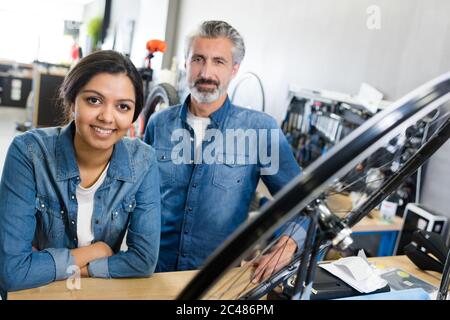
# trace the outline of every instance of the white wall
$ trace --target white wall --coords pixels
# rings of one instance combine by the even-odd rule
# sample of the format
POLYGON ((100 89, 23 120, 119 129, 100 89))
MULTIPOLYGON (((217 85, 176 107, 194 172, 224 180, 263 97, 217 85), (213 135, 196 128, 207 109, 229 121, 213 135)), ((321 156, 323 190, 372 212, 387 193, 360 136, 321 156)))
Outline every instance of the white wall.
POLYGON ((92 52, 93 46, 92 40, 87 33, 88 27, 92 19, 100 17, 103 18, 105 10, 105 0, 93 0, 84 6, 82 23, 80 27, 79 41, 79 45, 82 49, 84 56, 92 52))
POLYGON ((82 1, 72 1, 44 0, 40 1, 26 0, 5 1, 0 0, 0 58, 13 60, 21 62, 31 62, 36 59, 49 62, 58 63, 66 62, 70 61, 70 48, 72 41, 70 37, 63 35, 64 27, 64 20, 68 20, 81 21, 83 13, 83 7, 84 5, 82 1))
POLYGON ((247 55, 241 67, 241 72, 250 71, 256 72, 261 78, 266 91, 267 104, 266 110, 280 121, 284 117, 288 90, 290 83, 299 87, 326 89, 352 94, 356 94, 362 81, 372 85, 385 94, 385 99, 394 100, 426 81, 450 69, 450 20, 448 16, 450 9, 450 1, 444 0, 231 0, 224 1, 199 0, 182 0, 180 9, 177 44, 177 57, 183 59, 184 38, 193 28, 203 20, 216 19, 226 20, 238 29, 245 39, 247 47, 247 55), (381 8, 381 30, 369 30, 366 23, 369 17, 366 11, 369 6, 375 4, 381 8))
POLYGON ((105 8, 105 0, 93 0, 85 5, 84 7, 83 14, 83 22, 87 24, 88 24, 91 19, 98 17, 103 17, 105 8))
POLYGON ((450 193, 450 186, 447 180, 450 176, 449 155, 450 157, 450 141, 447 141, 447 143, 443 145, 429 161, 426 167, 425 174, 423 181, 422 191, 419 201, 436 213, 447 216, 450 220, 450 201, 449 197, 450 193))

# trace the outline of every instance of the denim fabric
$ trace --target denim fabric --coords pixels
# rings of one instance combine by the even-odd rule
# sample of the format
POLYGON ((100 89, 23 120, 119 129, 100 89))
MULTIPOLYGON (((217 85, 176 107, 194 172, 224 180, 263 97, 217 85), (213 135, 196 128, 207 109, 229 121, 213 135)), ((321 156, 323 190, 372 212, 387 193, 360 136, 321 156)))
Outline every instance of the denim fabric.
MULTIPOLYGON (((216 248, 248 218, 248 210, 260 177, 273 195, 277 192, 296 176, 300 174, 300 169, 295 160, 288 142, 274 119, 267 114, 232 105, 228 98, 220 109, 210 115, 211 123, 207 129, 217 129, 225 135, 226 129, 273 129, 278 133, 279 157, 279 171, 274 175, 261 175, 262 166, 260 162, 254 163, 228 163, 219 161, 215 163, 194 163, 194 156, 192 152, 188 163, 178 164, 173 160, 172 153, 178 141, 172 141, 172 133, 180 129, 186 129, 193 149, 195 141, 193 129, 186 122, 189 96, 183 104, 171 107, 155 114, 149 120, 144 140, 155 148, 161 177, 161 213, 162 217, 160 254, 155 272, 196 269, 200 267, 216 248)), ((305 219, 299 219, 289 223, 284 233, 292 236, 301 248, 305 235, 305 219)), ((203 150, 213 141, 204 140, 203 150)), ((249 158, 247 147, 243 159, 249 158)), ((222 160, 229 155, 223 155, 222 160)))
MULTIPOLYGON (((77 248, 77 209, 76 188, 80 181, 80 175, 75 156, 73 141, 75 126, 74 123, 62 128, 35 129, 16 137, 9 148, 0 185, 0 288, 10 291, 39 286, 69 277, 68 269, 75 261, 69 250, 77 248), (32 246, 37 248, 38 252, 32 252, 32 246)), ((140 141, 124 138, 115 144, 106 178, 95 194, 92 222, 94 242, 103 241, 111 247, 115 254, 111 257, 92 261, 88 267, 90 276, 106 278, 147 276, 153 272, 157 263, 160 235, 160 201, 159 174, 154 150, 140 141), (119 249, 126 231, 128 249, 125 253, 119 249)))

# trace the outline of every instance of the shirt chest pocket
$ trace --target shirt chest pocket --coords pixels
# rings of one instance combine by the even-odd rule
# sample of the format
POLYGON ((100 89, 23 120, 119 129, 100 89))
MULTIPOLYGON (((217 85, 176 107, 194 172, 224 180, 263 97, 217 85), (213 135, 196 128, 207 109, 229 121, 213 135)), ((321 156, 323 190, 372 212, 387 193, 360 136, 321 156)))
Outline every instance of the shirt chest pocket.
POLYGON ((157 150, 156 148, 156 153, 161 183, 173 183, 175 180, 175 174, 176 168, 177 166, 172 162, 171 155, 171 150, 169 149, 164 149, 158 148, 157 150))
POLYGON ((224 161, 217 160, 215 166, 214 170, 213 183, 214 185, 224 189, 236 188, 240 188, 244 186, 245 182, 249 179, 250 175, 249 168, 250 170, 250 166, 248 163, 248 157, 241 157, 242 161, 240 161, 236 164, 228 163, 224 161))
POLYGON ((65 212, 63 208, 58 201, 42 196, 38 196, 35 202, 37 229, 37 234, 53 239, 58 238, 63 236, 65 232, 65 212))
POLYGON ((132 197, 123 200, 118 207, 111 211, 111 216, 110 229, 112 237, 117 237, 123 233, 124 234, 127 228, 131 213, 135 210, 136 204, 134 197, 132 197))

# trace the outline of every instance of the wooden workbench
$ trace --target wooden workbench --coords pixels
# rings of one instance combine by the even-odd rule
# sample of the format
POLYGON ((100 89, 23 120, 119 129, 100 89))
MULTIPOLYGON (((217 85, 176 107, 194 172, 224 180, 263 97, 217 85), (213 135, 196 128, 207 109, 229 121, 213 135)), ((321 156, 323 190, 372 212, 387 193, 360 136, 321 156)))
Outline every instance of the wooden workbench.
MULTIPOLYGON (((66 285, 66 281, 58 281, 42 287, 14 292, 9 293, 8 299, 13 300, 53 300, 57 299, 68 300, 99 299, 109 299, 113 300, 121 299, 151 300, 154 299, 174 299, 198 271, 185 271, 181 272, 158 273, 148 278, 138 279, 112 279, 106 280, 102 279, 86 278, 81 279, 81 290, 69 290, 66 285)), ((405 256, 395 256, 393 257, 386 257, 370 258, 369 260, 376 263, 380 267, 396 267, 404 270, 438 287, 440 282, 440 274, 435 272, 425 272, 419 269, 405 256)), ((243 285, 247 284, 251 273, 246 273, 239 281, 237 287, 221 299, 232 299, 243 285)), ((234 276, 237 268, 227 275, 219 285, 220 286, 228 284, 230 279, 234 276)))
MULTIPOLYGON (((8 293, 8 300, 91 300, 95 299, 106 300, 171 300, 175 298, 194 276, 199 271, 181 271, 177 272, 156 273, 149 278, 131 279, 107 279, 81 278, 81 290, 69 290, 65 281, 57 281, 42 287, 8 293)), ((243 287, 249 283, 251 273, 247 272, 240 278, 235 287, 222 297, 217 296, 211 298, 218 299, 231 299, 238 294, 243 287)), ((239 269, 235 269, 228 273, 226 277, 217 285, 217 288, 223 288, 236 273, 239 269)))
MULTIPOLYGON (((355 232, 369 232, 392 231, 400 231, 404 220, 396 215, 392 221, 387 221, 381 218, 380 213, 378 209, 374 209, 370 212, 370 216, 365 217, 355 225, 352 229, 355 232)), ((331 210, 336 214, 340 216, 344 216, 345 215, 352 210, 352 205, 350 197, 345 195, 340 194, 336 194, 327 198, 327 203, 331 210)))

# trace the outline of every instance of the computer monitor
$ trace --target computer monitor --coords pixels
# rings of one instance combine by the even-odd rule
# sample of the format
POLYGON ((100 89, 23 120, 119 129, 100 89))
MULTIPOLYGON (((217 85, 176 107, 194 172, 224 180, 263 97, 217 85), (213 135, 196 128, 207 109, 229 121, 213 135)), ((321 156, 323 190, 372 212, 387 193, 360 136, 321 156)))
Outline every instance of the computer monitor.
POLYGON ((398 255, 403 255, 404 253, 403 248, 410 243, 414 232, 419 229, 437 233, 446 238, 447 230, 448 218, 444 216, 438 215, 422 205, 417 203, 408 203, 405 209, 403 217, 403 225, 397 240, 394 252, 398 255))

